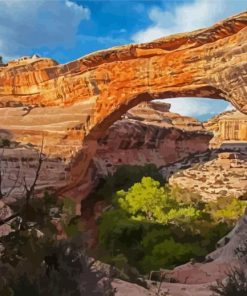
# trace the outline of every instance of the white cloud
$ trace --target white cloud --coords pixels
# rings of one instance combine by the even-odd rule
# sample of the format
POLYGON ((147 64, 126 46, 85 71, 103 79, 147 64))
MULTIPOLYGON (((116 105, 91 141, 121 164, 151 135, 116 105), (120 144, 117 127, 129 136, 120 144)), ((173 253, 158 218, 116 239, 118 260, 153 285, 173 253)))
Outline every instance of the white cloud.
MULTIPOLYGON (((138 43, 141 42, 145 42, 176 33, 190 31, 209 26, 222 19, 241 12, 247 9, 247 0, 194 0, 193 2, 187 3, 176 2, 172 9, 162 9, 158 7, 153 7, 149 10, 148 15, 151 22, 150 26, 137 32, 132 36, 132 40, 138 43)), ((171 111, 184 115, 198 117, 207 115, 209 117, 224 111, 233 108, 232 105, 224 101, 220 101, 207 99, 179 98, 181 99, 170 99, 164 101, 171 103, 171 111)))
POLYGON ((149 10, 148 15, 152 23, 149 27, 143 29, 137 32, 132 36, 132 40, 137 43, 150 41, 158 38, 177 33, 190 31, 211 25, 219 20, 247 9, 247 2, 243 0, 196 0, 191 3, 185 3, 177 2, 176 6, 174 6, 172 10, 162 9, 158 7, 153 7, 149 10))
POLYGON ((197 117, 203 116, 205 115, 212 116, 226 110, 226 109, 231 110, 230 108, 233 108, 231 104, 225 101, 221 100, 206 99, 198 98, 175 98, 173 99, 165 99, 164 102, 172 104, 171 105, 171 111, 175 113, 178 113, 182 115, 197 117))
POLYGON ((14 56, 24 54, 32 48, 46 47, 52 49, 62 46, 68 48, 74 44, 78 27, 81 21, 90 18, 90 10, 69 0, 55 0, 51 1, 47 0, 37 0, 33 1, 27 0, 0 0, 0 55, 7 56, 14 56))
POLYGON ((225 109, 224 111, 229 111, 236 110, 236 108, 234 106, 229 103, 225 109))

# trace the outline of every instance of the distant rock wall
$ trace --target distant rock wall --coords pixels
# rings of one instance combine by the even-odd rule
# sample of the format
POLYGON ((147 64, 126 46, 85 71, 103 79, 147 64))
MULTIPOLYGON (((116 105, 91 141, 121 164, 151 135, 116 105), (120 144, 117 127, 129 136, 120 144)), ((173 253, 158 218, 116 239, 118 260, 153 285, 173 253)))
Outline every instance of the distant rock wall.
POLYGON ((204 125, 206 129, 211 131, 214 133, 214 137, 211 142, 211 147, 219 147, 222 143, 229 142, 247 142, 247 115, 243 114, 238 111, 229 111, 221 114, 211 119, 207 122, 204 125))
POLYGON ((200 122, 193 118, 179 115, 175 113, 169 112, 170 104, 152 102, 150 103, 143 103, 129 110, 122 120, 115 122, 109 129, 104 137, 99 139, 96 153, 93 159, 99 175, 106 175, 113 172, 117 166, 124 164, 137 165, 143 165, 148 163, 152 163, 159 167, 178 161, 193 154, 206 151, 209 147, 209 142, 212 138, 212 133, 205 130, 200 122))

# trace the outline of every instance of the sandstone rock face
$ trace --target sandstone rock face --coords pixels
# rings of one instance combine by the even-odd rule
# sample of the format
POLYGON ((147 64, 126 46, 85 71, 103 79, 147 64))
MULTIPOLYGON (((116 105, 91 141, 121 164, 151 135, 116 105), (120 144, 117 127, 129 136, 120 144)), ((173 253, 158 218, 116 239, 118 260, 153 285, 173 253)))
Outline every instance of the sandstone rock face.
POLYGON ((223 143, 236 142, 247 142, 247 115, 243 114, 238 111, 229 111, 218 115, 210 120, 204 124, 205 128, 213 132, 214 133, 214 137, 211 142, 211 145, 213 148, 218 147, 223 143))
POLYGON ((42 134, 46 136, 45 152, 54 157, 61 155, 71 159, 71 172, 63 191, 76 196, 80 196, 85 189, 85 180, 88 175, 88 169, 97 147, 96 140, 104 135, 106 130, 129 109, 141 102, 160 98, 183 97, 208 97, 216 99, 225 99, 231 102, 241 112, 247 113, 246 82, 247 54, 246 50, 247 38, 247 12, 238 15, 225 20, 209 28, 159 39, 149 43, 123 46, 97 52, 64 65, 59 65, 53 60, 36 57, 21 59, 0 67, 0 106, 1 126, 2 132, 25 143, 29 142, 36 145, 41 142, 42 134), (64 145, 65 141, 71 141, 76 145, 64 145))
POLYGON ((246 198, 247 188, 247 151, 237 152, 227 153, 225 152, 221 153, 217 151, 212 153, 211 160, 206 162, 195 165, 190 168, 180 171, 175 174, 169 179, 169 183, 173 186, 177 186, 199 194, 205 200, 209 200, 216 199, 223 196, 233 196, 246 198))
MULTIPOLYGON (((34 181, 38 163, 39 154, 37 150, 27 146, 16 146, 18 147, 4 148, 0 148, 0 169, 2 176, 2 193, 4 196, 4 203, 10 204, 19 198, 23 198, 24 191, 24 177, 28 186, 30 186, 34 181)), ((60 157, 55 158, 48 158, 44 160, 42 167, 36 186, 36 193, 44 193, 45 190, 55 191, 62 187, 66 184, 69 173, 69 164, 60 157)))
POLYGON ((137 165, 143 165, 148 163, 152 163, 159 167, 178 161, 192 154, 197 153, 204 152, 208 149, 212 134, 205 130, 200 122, 193 118, 179 115, 168 111, 170 107, 168 104, 152 102, 138 105, 127 112, 123 119, 116 122, 109 128, 105 136, 99 139, 96 153, 93 159, 97 170, 97 174, 103 176, 113 172, 118 165, 126 164, 137 165))
MULTIPOLYGON (((80 188, 80 194, 78 200, 87 195, 95 184, 98 178, 113 172, 118 165, 125 164, 143 165, 147 163, 152 163, 160 167, 177 161, 192 154, 207 151, 213 133, 207 131, 200 122, 193 118, 179 115, 168 111, 171 105, 163 103, 152 102, 139 105, 132 109, 108 129, 106 135, 98 140, 94 148, 96 152, 84 177, 84 182, 80 188)), ((12 143, 10 148, 0 149, 0 167, 4 172, 3 185, 5 194, 15 183, 15 176, 18 176, 18 185, 24 177, 30 185, 34 179, 38 161, 38 152, 44 135, 44 147, 47 157, 43 163, 41 173, 36 186, 37 192, 42 192, 45 188, 51 190, 59 190, 65 187, 70 180, 70 174, 75 153, 82 150, 82 132, 80 122, 82 115, 79 103, 75 105, 61 110, 56 107, 44 108, 45 114, 41 113, 39 108, 35 108, 29 111, 28 115, 24 115, 28 112, 22 108, 0 108, 0 113, 2 120, 2 128, 0 132, 0 138, 9 138, 12 143)), ((23 196, 23 186, 18 186, 10 193, 13 199, 23 196)), ((84 166, 83 158, 78 165, 84 166)), ((12 201, 9 197, 7 203, 12 201)))

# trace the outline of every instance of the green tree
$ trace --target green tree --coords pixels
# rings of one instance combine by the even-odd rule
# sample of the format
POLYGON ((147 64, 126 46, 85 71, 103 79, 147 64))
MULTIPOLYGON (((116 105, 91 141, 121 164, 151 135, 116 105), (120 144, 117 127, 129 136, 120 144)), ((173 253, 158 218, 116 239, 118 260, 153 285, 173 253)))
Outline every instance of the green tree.
POLYGON ((200 246, 198 243, 181 243, 177 242, 172 238, 168 238, 170 239, 166 239, 160 243, 154 245, 152 249, 148 252, 146 254, 141 263, 142 270, 147 272, 151 269, 157 269, 162 266, 167 268, 171 268, 177 265, 185 262, 194 257, 203 255, 205 251, 200 246))
POLYGON ((244 211, 246 207, 246 201, 242 201, 237 199, 238 198, 230 197, 221 197, 223 198, 219 198, 216 202, 212 202, 208 204, 208 211, 210 211, 213 218, 217 221, 223 221, 221 220, 227 221, 231 224, 233 225, 237 218, 243 215, 244 211))
POLYGON ((148 164, 143 166, 122 165, 117 168, 115 173, 104 178, 100 183, 96 191, 90 195, 90 198, 99 199, 104 199, 111 200, 112 196, 119 190, 127 190, 133 185, 138 182, 140 182, 143 176, 148 176, 161 183, 162 184, 164 183, 164 179, 156 166, 152 164, 148 164))
POLYGON ((166 187, 161 186, 159 182, 154 180, 150 177, 143 177, 140 183, 134 184, 127 192, 122 190, 117 192, 117 196, 118 202, 121 208, 131 215, 132 218, 138 220, 144 220, 156 222, 164 224, 170 221, 184 220, 188 220, 195 219, 201 216, 201 211, 192 206, 186 204, 178 203, 171 195, 170 190, 166 187))

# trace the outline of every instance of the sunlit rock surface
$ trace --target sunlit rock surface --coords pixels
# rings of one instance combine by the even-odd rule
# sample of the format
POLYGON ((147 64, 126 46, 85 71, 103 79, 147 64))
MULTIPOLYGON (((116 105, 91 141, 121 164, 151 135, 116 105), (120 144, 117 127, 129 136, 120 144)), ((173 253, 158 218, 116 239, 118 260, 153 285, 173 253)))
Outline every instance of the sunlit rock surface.
POLYGON ((159 167, 178 161, 195 153, 205 152, 209 147, 209 142, 212 138, 212 133, 205 130, 200 122, 193 118, 169 112, 170 105, 162 103, 153 102, 140 104, 134 108, 130 109, 122 119, 114 123, 108 130, 105 137, 99 139, 98 144, 97 151, 94 158, 94 165, 96 166, 98 175, 103 176, 113 172, 117 166, 124 164, 137 165, 144 165, 148 163, 152 163, 159 167))
POLYGON ((169 183, 173 186, 177 186, 192 192, 197 193, 205 200, 211 200, 226 196, 233 196, 239 198, 247 199, 247 144, 241 152, 232 152, 230 153, 217 151, 209 156, 211 160, 202 162, 194 165, 190 168, 181 170, 176 173, 169 179, 169 183))
POLYGON ((213 132, 214 133, 214 137, 211 142, 210 146, 213 148, 220 147, 224 142, 225 146, 228 142, 230 144, 234 142, 239 142, 239 141, 247 143, 247 115, 243 114, 238 111, 229 111, 218 115, 214 117, 204 124, 205 128, 213 132))
POLYGON ((71 172, 63 191, 75 197, 84 193, 86 185, 85 181, 93 157, 96 151, 96 140, 102 138, 109 127, 132 107, 142 102, 160 98, 185 97, 204 97, 229 100, 240 112, 247 113, 246 79, 247 55, 246 49, 247 33, 247 14, 245 12, 218 23, 211 27, 193 32, 174 35, 147 43, 128 45, 96 52, 61 66, 49 58, 27 57, 0 66, 0 82, 1 128, 17 141, 39 145, 43 133, 46 137, 45 151, 53 157, 62 156, 71 159, 71 172), (71 140, 70 145, 64 143, 71 140))

